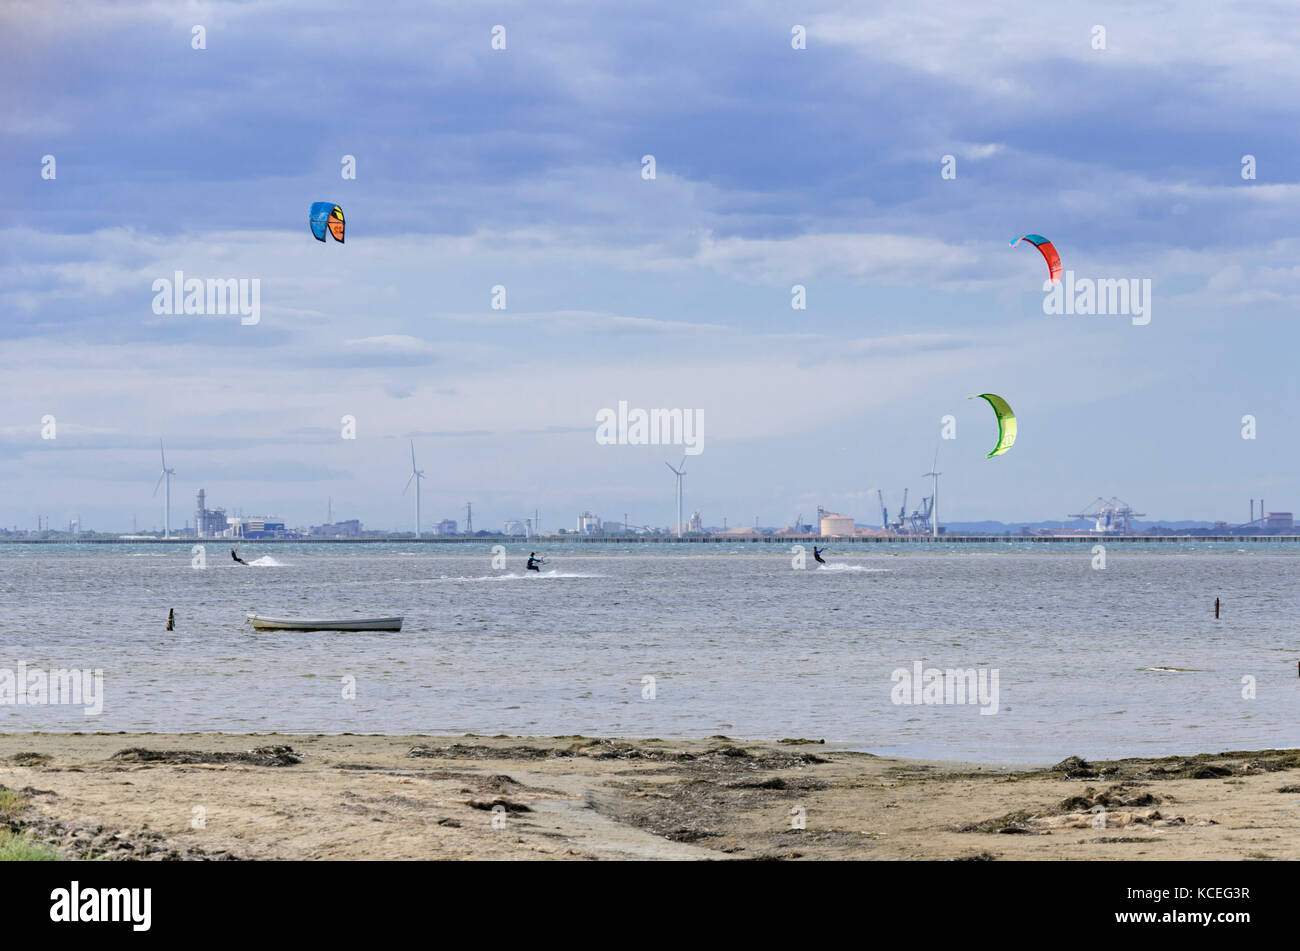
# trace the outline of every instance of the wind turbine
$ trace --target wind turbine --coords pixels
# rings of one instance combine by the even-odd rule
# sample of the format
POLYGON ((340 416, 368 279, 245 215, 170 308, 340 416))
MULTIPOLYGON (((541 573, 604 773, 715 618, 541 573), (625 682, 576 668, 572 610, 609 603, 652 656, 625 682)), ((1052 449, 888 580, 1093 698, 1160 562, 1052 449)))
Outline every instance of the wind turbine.
POLYGON ((682 480, 685 474, 684 466, 685 458, 684 455, 682 461, 677 469, 673 467, 668 462, 664 463, 668 468, 676 474, 677 520, 677 529, 676 534, 678 538, 682 538, 682 480))
POLYGON ((419 482, 426 477, 423 471, 416 468, 413 444, 413 439, 411 442, 411 453, 412 473, 403 491, 403 496, 410 487, 412 481, 414 481, 416 487, 415 500, 415 536, 420 538, 420 487, 419 482))
POLYGON ((152 495, 156 497, 159 485, 166 483, 165 494, 164 538, 170 538, 170 477, 175 474, 175 470, 167 467, 165 459, 165 451, 163 447, 163 442, 160 438, 160 453, 162 464, 162 470, 152 495))
POLYGON ((936 449, 932 470, 922 475, 932 477, 932 502, 931 509, 932 523, 931 527, 932 531, 932 537, 937 538, 938 533, 937 502, 937 480, 940 473, 936 471, 938 449, 936 449))

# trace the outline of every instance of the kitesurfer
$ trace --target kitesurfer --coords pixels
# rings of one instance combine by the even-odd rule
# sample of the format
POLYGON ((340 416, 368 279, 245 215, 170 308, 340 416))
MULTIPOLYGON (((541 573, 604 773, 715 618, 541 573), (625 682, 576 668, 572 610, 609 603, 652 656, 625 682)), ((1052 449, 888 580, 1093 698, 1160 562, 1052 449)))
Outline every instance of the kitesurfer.
POLYGON ((824 545, 822 548, 814 547, 814 557, 815 561, 821 564, 826 564, 826 563, 821 554, 825 549, 824 545))
POLYGON ((237 562, 244 565, 248 565, 249 563, 240 558, 237 553, 237 548, 232 548, 231 551, 232 559, 237 562))
POLYGON ((545 561, 542 559, 538 559, 535 554, 535 552, 530 552, 530 555, 527 561, 526 568, 529 570, 540 572, 540 565, 545 561))

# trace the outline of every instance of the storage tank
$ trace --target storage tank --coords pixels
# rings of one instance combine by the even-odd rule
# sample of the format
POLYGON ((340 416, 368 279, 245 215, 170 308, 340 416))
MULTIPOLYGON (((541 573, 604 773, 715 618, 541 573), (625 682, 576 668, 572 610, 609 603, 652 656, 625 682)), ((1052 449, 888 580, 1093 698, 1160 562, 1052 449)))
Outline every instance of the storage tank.
POLYGON ((855 523, 853 517, 830 513, 825 513, 820 522, 820 535, 825 536, 853 536, 855 532, 855 523))

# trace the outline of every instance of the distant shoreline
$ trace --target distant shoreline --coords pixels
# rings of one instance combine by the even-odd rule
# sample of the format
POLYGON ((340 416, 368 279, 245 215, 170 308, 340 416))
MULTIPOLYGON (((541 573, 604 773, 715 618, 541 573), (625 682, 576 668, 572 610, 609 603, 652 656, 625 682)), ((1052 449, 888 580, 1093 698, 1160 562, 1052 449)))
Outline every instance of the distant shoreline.
POLYGON ((889 536, 706 536, 696 537, 540 535, 526 538, 521 536, 490 536, 474 537, 452 536, 329 538, 321 537, 285 538, 249 538, 245 539, 178 537, 168 538, 65 538, 41 539, 0 537, 0 544, 56 545, 95 544, 220 544, 228 542, 243 544, 464 544, 487 543, 536 544, 549 543, 600 544, 767 544, 781 545, 795 543, 876 544, 1082 543, 1174 543, 1197 542, 1270 543, 1300 543, 1300 535, 1097 535, 1024 536, 1018 535, 889 536))

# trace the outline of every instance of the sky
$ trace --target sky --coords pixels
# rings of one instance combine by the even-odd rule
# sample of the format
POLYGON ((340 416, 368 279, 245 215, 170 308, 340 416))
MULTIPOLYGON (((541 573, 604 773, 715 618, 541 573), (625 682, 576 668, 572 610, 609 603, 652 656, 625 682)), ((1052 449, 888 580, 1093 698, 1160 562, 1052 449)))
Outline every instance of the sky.
POLYGON ((937 452, 941 521, 1064 519, 1099 496, 1119 496, 1153 519, 1247 520, 1251 498, 1300 512, 1300 432, 1295 423, 1300 182, 1299 22, 1288 2, 1090 3, 1086 11, 1006 2, 993 14, 956 1, 664 4, 225 1, 219 3, 8 1, 0 19, 0 525, 34 529, 37 517, 107 531, 162 527, 159 440, 172 470, 172 526, 191 520, 199 487, 211 506, 303 524, 358 517, 371 529, 412 528, 411 444, 422 472, 422 529, 473 506, 476 530, 541 511, 543 529, 572 528, 579 513, 655 527, 673 523, 679 447, 598 443, 596 414, 609 407, 681 409, 703 415, 703 451, 686 457, 685 506, 711 525, 786 525, 823 507, 878 524, 877 488, 892 509, 926 495, 937 452), (1151 281, 1151 318, 1044 314, 1046 265, 1022 234, 1047 235, 1076 279, 1151 281), (259 281, 259 317, 155 313, 155 280, 184 277, 259 281), (306 221, 312 201, 338 202, 348 220, 345 243, 314 241, 306 221), (988 460, 998 429, 983 392, 1002 394, 1020 420, 1014 449, 988 460))

